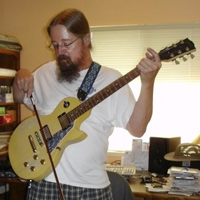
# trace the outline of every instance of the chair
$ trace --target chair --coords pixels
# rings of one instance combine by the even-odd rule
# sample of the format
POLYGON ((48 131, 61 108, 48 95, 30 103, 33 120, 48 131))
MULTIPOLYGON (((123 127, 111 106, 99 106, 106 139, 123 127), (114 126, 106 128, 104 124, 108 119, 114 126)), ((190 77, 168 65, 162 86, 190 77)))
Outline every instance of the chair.
POLYGON ((130 187, 127 181, 124 177, 119 174, 115 173, 116 172, 107 171, 108 176, 111 184, 111 187, 113 195, 113 200, 134 200, 134 197, 130 187))

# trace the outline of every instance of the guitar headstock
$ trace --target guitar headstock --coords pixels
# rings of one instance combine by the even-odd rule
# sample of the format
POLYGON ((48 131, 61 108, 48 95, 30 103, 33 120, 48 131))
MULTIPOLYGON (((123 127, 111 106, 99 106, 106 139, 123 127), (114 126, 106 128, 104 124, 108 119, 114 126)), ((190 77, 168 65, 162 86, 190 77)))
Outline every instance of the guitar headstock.
POLYGON ((172 46, 164 48, 164 49, 159 52, 159 57, 160 55, 161 60, 165 62, 176 61, 177 58, 184 58, 185 55, 189 55, 190 54, 192 58, 193 58, 191 53, 195 51, 196 51, 196 49, 193 42, 187 38, 177 43, 172 45, 172 46))

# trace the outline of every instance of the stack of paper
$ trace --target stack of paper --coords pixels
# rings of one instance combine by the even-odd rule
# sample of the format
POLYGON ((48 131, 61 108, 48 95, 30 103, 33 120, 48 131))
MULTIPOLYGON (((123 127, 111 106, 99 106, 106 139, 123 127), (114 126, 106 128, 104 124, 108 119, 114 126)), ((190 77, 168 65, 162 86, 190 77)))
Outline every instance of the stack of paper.
POLYGON ((157 187, 156 187, 152 184, 151 183, 147 183, 146 185, 145 183, 145 186, 148 192, 149 192, 164 193, 169 192, 170 188, 168 185, 161 185, 157 187))
POLYGON ((168 172, 170 174, 168 183, 170 188, 169 192, 167 193, 172 194, 186 195, 189 196, 196 193, 200 192, 200 171, 197 169, 190 168, 176 167, 171 167, 168 172))

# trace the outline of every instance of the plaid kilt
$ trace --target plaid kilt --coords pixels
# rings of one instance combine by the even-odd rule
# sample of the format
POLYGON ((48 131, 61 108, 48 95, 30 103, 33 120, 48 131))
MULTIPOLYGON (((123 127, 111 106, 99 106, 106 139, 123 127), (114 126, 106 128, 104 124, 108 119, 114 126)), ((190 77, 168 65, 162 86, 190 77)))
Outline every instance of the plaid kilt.
MULTIPOLYGON (((113 200, 112 195, 111 186, 109 186, 105 188, 100 189, 86 188, 78 187, 62 184, 60 184, 63 195, 65 199, 66 200, 113 200)), ((27 195, 27 200, 62 200, 56 183, 48 182, 44 180, 43 180, 39 182, 32 182, 31 185, 28 190, 27 195)))

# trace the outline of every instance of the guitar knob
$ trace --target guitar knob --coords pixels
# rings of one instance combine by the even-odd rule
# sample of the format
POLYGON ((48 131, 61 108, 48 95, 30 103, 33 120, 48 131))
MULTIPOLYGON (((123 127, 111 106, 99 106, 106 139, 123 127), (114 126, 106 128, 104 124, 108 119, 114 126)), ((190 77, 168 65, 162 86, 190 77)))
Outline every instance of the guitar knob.
POLYGON ((31 171, 35 171, 35 167, 33 166, 31 166, 30 169, 31 171))
POLYGON ((24 162, 24 166, 27 167, 29 166, 29 163, 28 162, 24 162))
POLYGON ((35 161, 36 160, 38 159, 38 155, 34 155, 33 157, 35 161))
POLYGON ((45 160, 43 159, 39 162, 43 165, 45 164, 45 160))

